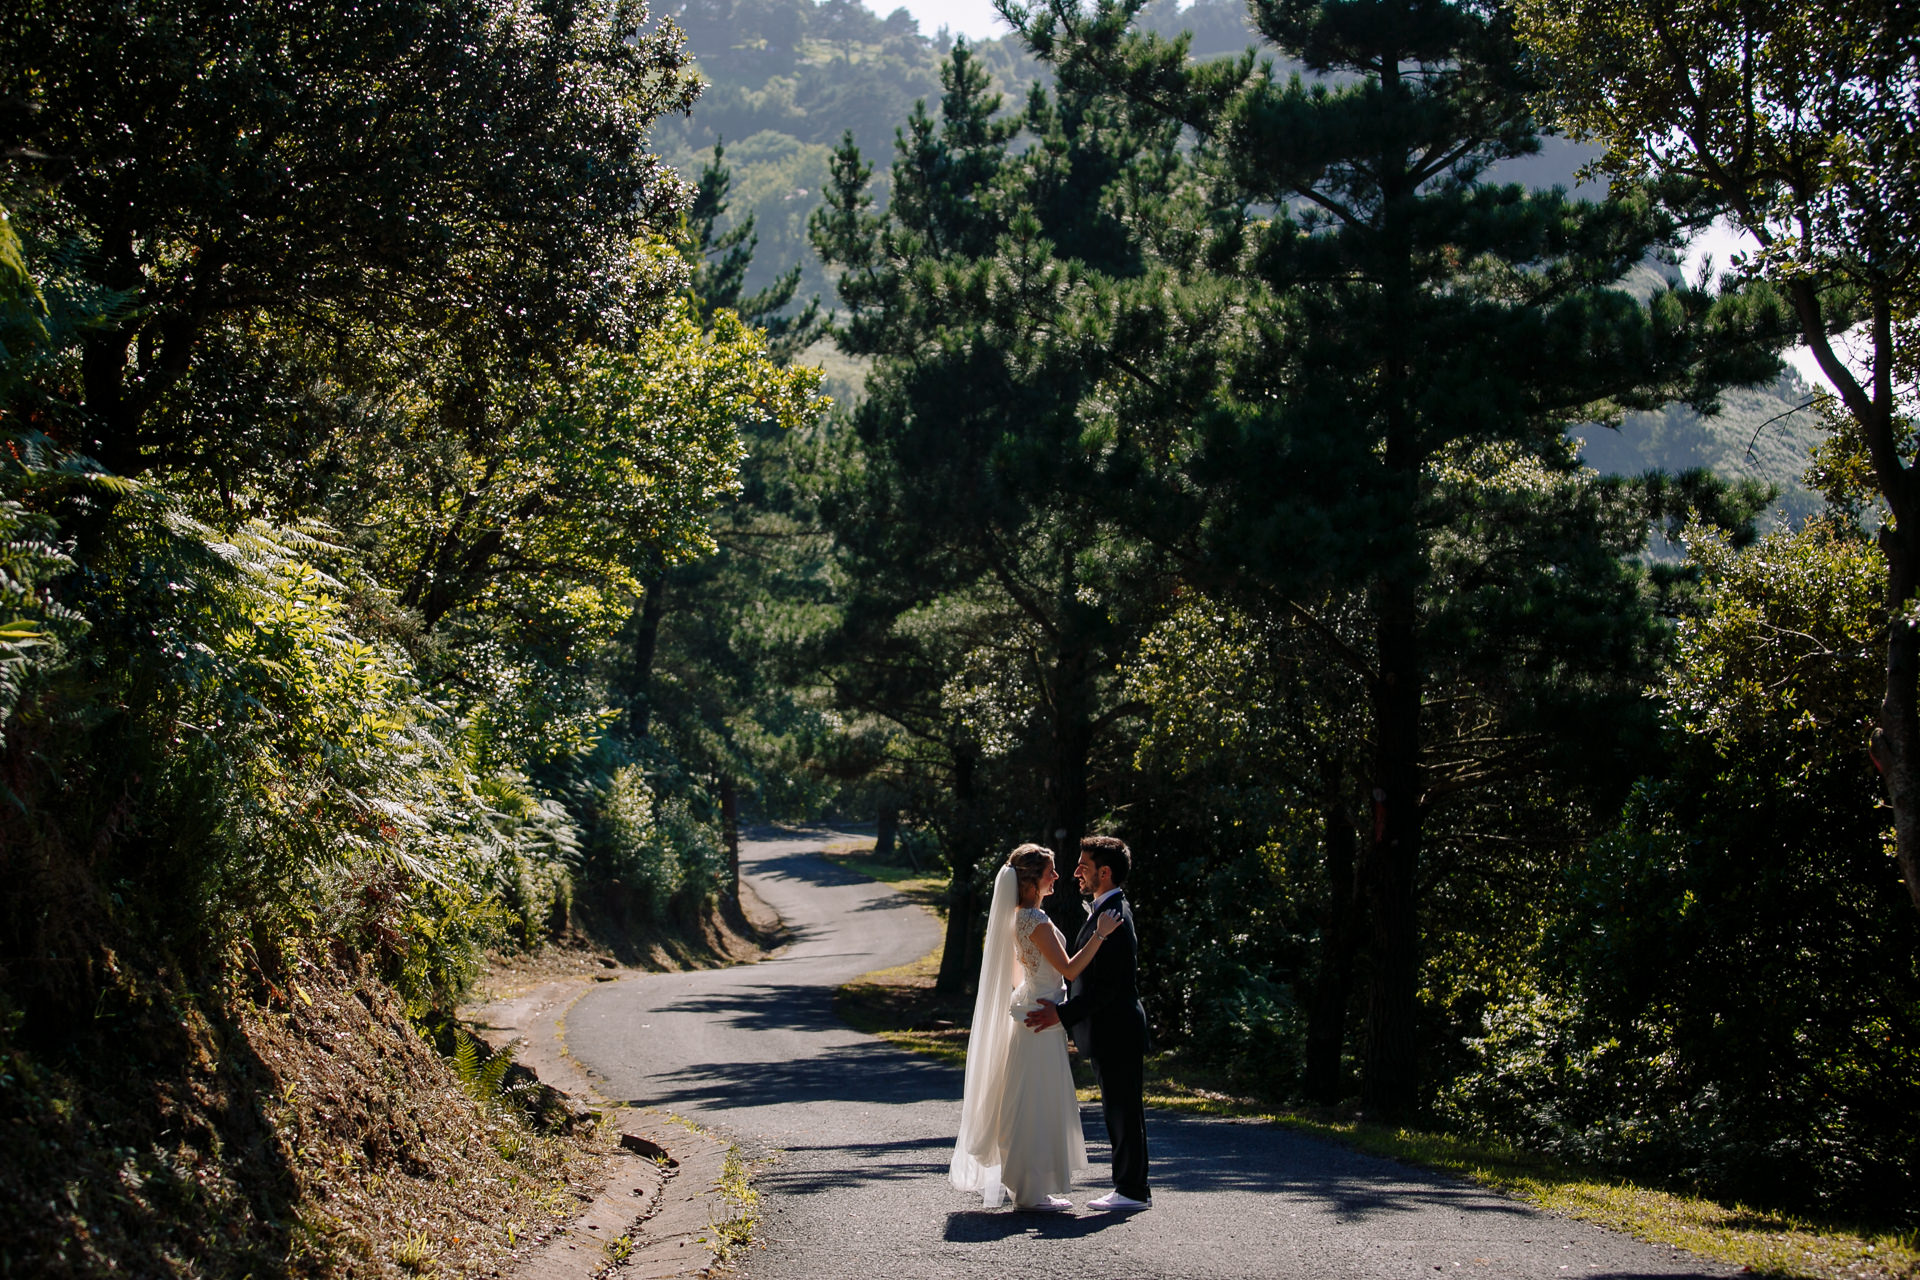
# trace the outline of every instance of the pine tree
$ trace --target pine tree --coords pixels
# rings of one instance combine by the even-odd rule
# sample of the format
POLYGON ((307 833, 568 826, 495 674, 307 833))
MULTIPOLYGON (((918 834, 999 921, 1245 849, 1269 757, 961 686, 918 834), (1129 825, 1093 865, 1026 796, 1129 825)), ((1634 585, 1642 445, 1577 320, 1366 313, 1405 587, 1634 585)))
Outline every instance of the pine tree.
POLYGON ((1115 728, 1128 713, 1114 673, 1164 574, 1097 503, 1082 413, 1103 363, 1072 325, 1071 299, 1138 262, 1126 228, 1113 212, 1120 174, 1179 169, 1172 128, 1135 129, 1087 100, 1033 91, 1023 112, 1008 115, 965 41, 957 43, 942 72, 945 94, 937 117, 918 107, 897 141, 889 209, 876 216, 865 190, 870 171, 849 137, 834 158, 834 183, 812 229, 821 257, 841 269, 838 288, 849 309, 841 346, 876 362, 852 421, 860 457, 827 509, 852 598, 840 644, 843 697, 906 725, 935 751, 945 803, 935 801, 956 883, 943 988, 963 982, 970 952, 972 877, 993 842, 1024 832, 1070 855, 1090 823, 1099 773, 1115 761, 1115 728))
POLYGON ((1432 820, 1465 797, 1537 771, 1581 741, 1593 771, 1626 768, 1616 721, 1658 636, 1631 565, 1649 511, 1624 488, 1583 479, 1564 429, 1592 417, 1681 399, 1707 406, 1716 386, 1768 376, 1778 364, 1751 334, 1780 337, 1781 311, 1767 295, 1718 299, 1677 287, 1641 303, 1619 286, 1629 271, 1677 237, 1676 221, 1643 193, 1622 187, 1603 204, 1489 181, 1494 165, 1539 149, 1528 80, 1504 16, 1482 5, 1423 0, 1254 0, 1253 17, 1264 39, 1320 79, 1280 79, 1253 58, 1193 65, 1184 44, 1131 31, 1132 3, 1007 12, 1068 86, 1111 95, 1141 117, 1193 129, 1215 185, 1213 209, 1186 236, 1155 232, 1171 278, 1110 304, 1112 356, 1137 387, 1115 410, 1109 468, 1201 566, 1313 626, 1327 600, 1359 603, 1367 620, 1358 645, 1328 624, 1314 628, 1364 683, 1371 755, 1361 811, 1372 815, 1361 871, 1370 926, 1363 1099, 1381 1115, 1406 1116, 1420 1098, 1422 910, 1440 871, 1423 861, 1432 820))
POLYGON ((755 215, 749 213, 724 232, 718 229, 729 210, 732 174, 724 162, 724 141, 716 141, 711 160, 703 167, 686 214, 682 239, 683 251, 692 269, 688 291, 701 315, 709 320, 716 310, 727 309, 764 332, 771 355, 785 364, 824 334, 826 326, 818 298, 811 298, 794 314, 783 314, 795 300, 803 270, 797 263, 765 288, 750 295, 744 294, 745 282, 758 246, 755 215))

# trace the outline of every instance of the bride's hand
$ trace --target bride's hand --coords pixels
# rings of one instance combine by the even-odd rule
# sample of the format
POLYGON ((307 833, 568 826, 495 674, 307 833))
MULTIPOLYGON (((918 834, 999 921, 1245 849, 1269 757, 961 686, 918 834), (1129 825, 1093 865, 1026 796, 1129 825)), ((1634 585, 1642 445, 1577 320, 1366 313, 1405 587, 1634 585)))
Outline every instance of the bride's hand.
POLYGON ((1096 924, 1096 933, 1102 938, 1108 937, 1118 929, 1122 922, 1122 918, 1117 910, 1109 910, 1101 915, 1096 924))

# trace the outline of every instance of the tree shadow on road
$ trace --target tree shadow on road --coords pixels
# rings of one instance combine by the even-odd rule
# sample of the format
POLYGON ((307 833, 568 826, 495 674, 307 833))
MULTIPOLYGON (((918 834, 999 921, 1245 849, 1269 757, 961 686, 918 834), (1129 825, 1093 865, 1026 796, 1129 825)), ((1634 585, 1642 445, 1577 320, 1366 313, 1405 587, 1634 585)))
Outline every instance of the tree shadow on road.
POLYGON ((817 851, 811 849, 755 859, 747 870, 756 878, 796 881, 818 886, 833 887, 876 884, 872 878, 835 863, 817 851))
MULTIPOLYGON (((1303 1197, 1341 1222, 1372 1221, 1439 1208, 1526 1218, 1538 1211, 1464 1182, 1272 1127, 1149 1113, 1148 1132, 1154 1190, 1196 1194, 1240 1191, 1303 1197)), ((1089 1118, 1089 1131, 1099 1128, 1097 1112, 1089 1118)))
POLYGON ((1127 1227, 1130 1215, 1107 1213, 1049 1213, 1027 1212, 1009 1208, 991 1210, 982 1208, 949 1213, 943 1235, 945 1241, 961 1243, 984 1243, 1024 1236, 1044 1240, 1079 1239, 1110 1229, 1127 1227))
MULTIPOLYGON (((846 1033, 850 1030, 834 1009, 834 988, 790 985, 778 981, 708 993, 690 994, 657 1006, 658 1014, 692 1014, 711 1024, 751 1032, 846 1033)), ((840 1045, 836 1051, 862 1050, 876 1059, 908 1056, 901 1052, 866 1040, 857 1045, 840 1045)), ((781 962, 773 960, 755 968, 763 972, 781 962)))
POLYGON ((755 1184, 765 1190, 784 1195, 808 1196, 884 1182, 945 1182, 952 1141, 942 1137, 886 1142, 815 1144, 787 1144, 782 1150, 792 1163, 776 1163, 756 1175, 755 1184), (824 1163, 811 1158, 825 1155, 824 1163))
POLYGON ((870 1044, 831 1047, 811 1057, 762 1062, 702 1063, 652 1077, 653 1093, 641 1105, 690 1110, 716 1110, 775 1103, 783 1106, 846 1103, 907 1107, 923 1102, 957 1102, 960 1076, 956 1068, 898 1052, 876 1052, 870 1044))

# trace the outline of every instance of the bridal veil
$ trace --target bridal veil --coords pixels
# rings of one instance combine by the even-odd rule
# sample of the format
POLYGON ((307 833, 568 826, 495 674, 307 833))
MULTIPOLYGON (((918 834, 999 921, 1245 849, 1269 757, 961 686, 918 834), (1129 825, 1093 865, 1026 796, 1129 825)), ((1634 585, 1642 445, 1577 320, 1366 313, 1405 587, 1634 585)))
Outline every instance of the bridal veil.
POLYGON ((958 1189, 981 1192, 984 1207, 998 1207, 1003 1199, 1004 1136, 1000 1132, 999 1118, 1009 1049, 1016 1025, 1009 1011, 1014 985, 1014 918, 1019 905, 1017 874, 1011 866, 1003 866, 995 877, 967 1055, 961 1119, 949 1176, 958 1189))

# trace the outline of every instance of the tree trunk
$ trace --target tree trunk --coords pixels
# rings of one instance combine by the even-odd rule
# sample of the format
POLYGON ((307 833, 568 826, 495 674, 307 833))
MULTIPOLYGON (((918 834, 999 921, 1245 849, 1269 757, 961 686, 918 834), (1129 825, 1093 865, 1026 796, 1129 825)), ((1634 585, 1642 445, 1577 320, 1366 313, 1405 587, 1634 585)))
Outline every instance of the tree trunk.
POLYGON ((899 810, 897 805, 883 801, 878 807, 877 813, 875 859, 884 862, 893 856, 896 845, 899 810))
POLYGON ((1338 1103, 1342 1095, 1342 1058, 1353 976, 1356 831, 1337 798, 1337 775, 1328 791, 1323 816, 1323 843, 1328 895, 1326 912, 1322 920, 1319 961, 1308 1011, 1304 1088, 1308 1097, 1324 1104, 1338 1103))
POLYGON ((652 708, 652 670, 656 654, 659 631, 664 612, 667 578, 664 572, 646 585, 634 638, 632 667, 629 676, 630 699, 629 706, 629 725, 636 738, 649 734, 652 708))
MULTIPOLYGON (((1426 458, 1419 444, 1420 417, 1408 376, 1407 331, 1390 324, 1378 333, 1382 345, 1380 408, 1383 418, 1383 494, 1401 525, 1381 543, 1373 593, 1377 670, 1369 689, 1374 721, 1374 821, 1363 872, 1371 941, 1362 1083, 1362 1103, 1376 1118, 1401 1119, 1413 1112, 1419 1089, 1417 1006, 1420 958, 1415 890, 1421 828, 1420 725, 1423 670, 1419 645, 1418 598, 1428 560, 1415 517, 1426 458)), ((1414 277, 1413 212, 1418 196, 1406 161, 1414 141, 1404 134, 1406 91, 1401 78, 1401 51, 1382 48, 1380 107, 1387 115, 1380 161, 1382 266, 1384 315, 1415 315, 1419 289, 1414 277)))
POLYGON ((1827 319, 1816 280, 1802 276, 1787 286, 1805 337, 1822 370, 1863 432, 1880 494, 1887 500, 1893 521, 1878 534, 1878 545, 1887 563, 1887 605, 1890 620, 1884 697, 1868 754, 1884 778, 1894 819, 1896 859, 1914 907, 1920 910, 1920 632, 1905 616, 1920 579, 1920 496, 1915 473, 1904 460, 1897 434, 1893 372, 1896 356, 1893 294, 1884 279, 1871 291, 1872 387, 1863 386, 1834 349, 1827 332, 1827 319))
POLYGON ((1043 906, 1071 943, 1085 919, 1082 897, 1072 875, 1087 822, 1087 772, 1092 740, 1091 698, 1085 650, 1077 650, 1057 656, 1052 673, 1051 699, 1053 711, 1049 769, 1046 785, 1049 818, 1045 842, 1054 850, 1059 881, 1043 906))
POLYGON ((934 990, 943 995, 964 993, 977 971, 979 956, 977 917, 981 908, 974 885, 974 874, 983 843, 976 790, 977 755, 970 747, 962 746, 954 751, 954 818, 945 835, 951 875, 946 939, 934 990))
POLYGON ((949 891, 947 925, 941 962, 935 985, 935 991, 946 996, 964 993, 975 976, 975 965, 970 963, 975 952, 976 916, 981 908, 968 873, 956 873, 949 891))
POLYGON ((1378 638, 1380 671, 1373 694, 1376 747, 1373 833, 1364 873, 1372 945, 1362 1095, 1364 1105, 1380 1119, 1402 1119, 1413 1111, 1418 1092, 1417 1023, 1419 948, 1415 885, 1421 828, 1419 750, 1420 680, 1412 592, 1401 583, 1382 585, 1378 638))
POLYGON ((140 465, 136 422, 124 406, 126 370, 132 343, 131 330, 102 328, 84 335, 81 342, 81 373, 88 418, 99 434, 81 445, 103 468, 117 475, 136 476, 146 469, 140 465))
POLYGON ((1882 529, 1878 541, 1887 563, 1890 623, 1885 689, 1877 729, 1872 738, 1871 756, 1884 777, 1894 820, 1896 857, 1904 880, 1916 908, 1920 908, 1920 705, 1916 695, 1920 677, 1920 628, 1904 616, 1914 596, 1920 559, 1914 524, 1896 510, 1895 526, 1882 529))
POLYGON ((729 859, 730 891, 736 901, 740 895, 740 848, 737 785, 730 776, 722 775, 719 782, 723 836, 729 859))

